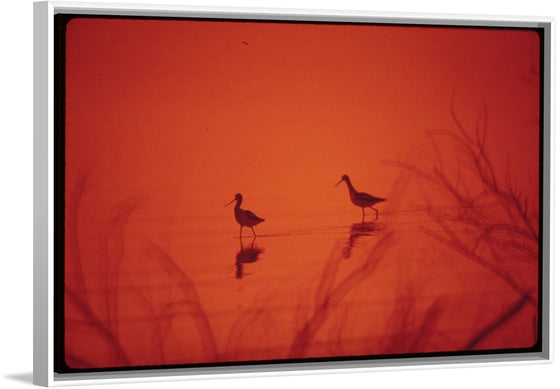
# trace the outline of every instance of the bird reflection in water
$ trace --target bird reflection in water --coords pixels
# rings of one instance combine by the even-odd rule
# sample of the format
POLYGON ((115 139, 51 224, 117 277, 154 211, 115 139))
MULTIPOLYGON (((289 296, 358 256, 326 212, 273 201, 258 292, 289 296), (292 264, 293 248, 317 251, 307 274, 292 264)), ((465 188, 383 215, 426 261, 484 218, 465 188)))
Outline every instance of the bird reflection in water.
POLYGON ((236 278, 241 279, 244 275, 244 264, 253 263, 259 260, 259 257, 265 250, 254 245, 256 238, 254 236, 249 247, 245 247, 241 238, 239 239, 240 243, 240 251, 236 255, 236 263, 235 261, 236 269, 236 278))
POLYGON ((380 231, 383 229, 382 225, 378 223, 372 222, 366 222, 362 223, 356 223, 351 225, 349 237, 343 249, 342 254, 343 258, 347 259, 351 257, 353 248, 358 247, 362 244, 366 243, 369 237, 375 236, 380 231))

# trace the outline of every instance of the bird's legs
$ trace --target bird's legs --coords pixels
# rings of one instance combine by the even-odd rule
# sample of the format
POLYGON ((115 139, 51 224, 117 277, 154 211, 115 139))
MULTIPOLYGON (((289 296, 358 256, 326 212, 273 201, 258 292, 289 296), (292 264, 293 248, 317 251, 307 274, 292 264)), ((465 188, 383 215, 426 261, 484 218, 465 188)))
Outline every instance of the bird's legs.
POLYGON ((363 207, 362 209, 362 223, 364 223, 365 219, 365 212, 363 207))
POLYGON ((243 226, 240 226, 240 230, 239 237, 241 241, 242 235, 242 230, 243 226))
POLYGON ((378 210, 372 206, 369 207, 374 210, 376 213, 376 220, 378 220, 378 210))
POLYGON ((251 229, 253 233, 253 236, 256 238, 257 235, 256 234, 252 226, 251 225, 251 229))

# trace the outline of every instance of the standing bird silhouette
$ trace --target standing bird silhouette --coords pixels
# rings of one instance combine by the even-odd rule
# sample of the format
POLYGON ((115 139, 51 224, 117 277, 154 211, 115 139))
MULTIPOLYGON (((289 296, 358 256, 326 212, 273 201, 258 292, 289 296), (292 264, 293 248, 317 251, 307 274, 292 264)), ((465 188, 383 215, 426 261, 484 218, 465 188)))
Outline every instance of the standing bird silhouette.
POLYGON ((376 221, 378 218, 378 210, 372 206, 376 204, 385 201, 387 199, 375 197, 367 193, 363 192, 358 192, 353 186, 348 176, 349 175, 344 174, 341 179, 335 186, 336 188, 342 181, 346 182, 349 191, 351 202, 355 205, 362 208, 362 224, 365 219, 365 213, 364 208, 368 207, 376 211, 376 221))
POLYGON ((257 216, 252 212, 248 210, 241 209, 240 206, 243 200, 243 194, 237 193, 232 201, 225 205, 225 208, 236 200, 236 204, 234 210, 235 219, 240 226, 240 233, 239 235, 241 239, 242 233, 242 227, 250 227, 255 238, 257 235, 252 227, 266 220, 257 216))

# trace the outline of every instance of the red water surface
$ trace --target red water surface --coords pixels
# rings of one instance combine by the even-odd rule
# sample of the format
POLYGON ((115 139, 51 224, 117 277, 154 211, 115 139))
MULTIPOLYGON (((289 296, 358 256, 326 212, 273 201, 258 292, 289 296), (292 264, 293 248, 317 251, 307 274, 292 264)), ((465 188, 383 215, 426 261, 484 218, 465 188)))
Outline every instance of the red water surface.
POLYGON ((540 37, 533 30, 100 18, 75 18, 68 23, 66 34, 66 80, 65 361, 71 369, 305 358, 531 348, 537 340, 538 292, 539 131, 540 37), (379 219, 369 209, 365 224, 343 186, 332 187, 347 173, 357 189, 389 200, 378 205, 379 219), (232 208, 223 208, 238 193, 244 194, 243 206, 266 220, 254 228, 259 236, 253 241, 248 228, 240 241, 232 208))

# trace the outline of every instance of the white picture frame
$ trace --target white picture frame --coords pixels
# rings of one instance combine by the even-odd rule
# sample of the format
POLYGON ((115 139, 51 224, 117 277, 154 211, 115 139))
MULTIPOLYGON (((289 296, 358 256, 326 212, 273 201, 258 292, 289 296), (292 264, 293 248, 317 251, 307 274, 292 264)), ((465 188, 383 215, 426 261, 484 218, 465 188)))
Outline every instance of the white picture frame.
POLYGON ((65 2, 39 2, 34 4, 34 285, 34 383, 43 386, 59 386, 80 384, 164 381, 193 378, 254 376, 296 371, 308 372, 357 370, 362 371, 390 369, 395 367, 475 364, 497 362, 532 361, 547 361, 550 357, 550 173, 551 122, 553 19, 544 17, 514 17, 458 15, 399 14, 366 12, 268 9, 240 9, 220 7, 202 7, 120 4, 73 3, 65 2), (110 15, 173 17, 199 17, 212 18, 308 21, 390 23, 433 25, 448 25, 498 27, 526 27, 543 29, 545 42, 544 46, 543 101, 544 108, 543 171, 543 209, 542 254, 543 260, 542 297, 543 346, 541 352, 520 354, 497 354, 445 357, 429 357, 341 362, 312 362, 275 365, 260 365, 105 372, 56 374, 54 370, 54 244, 54 156, 54 16, 60 13, 110 15))

